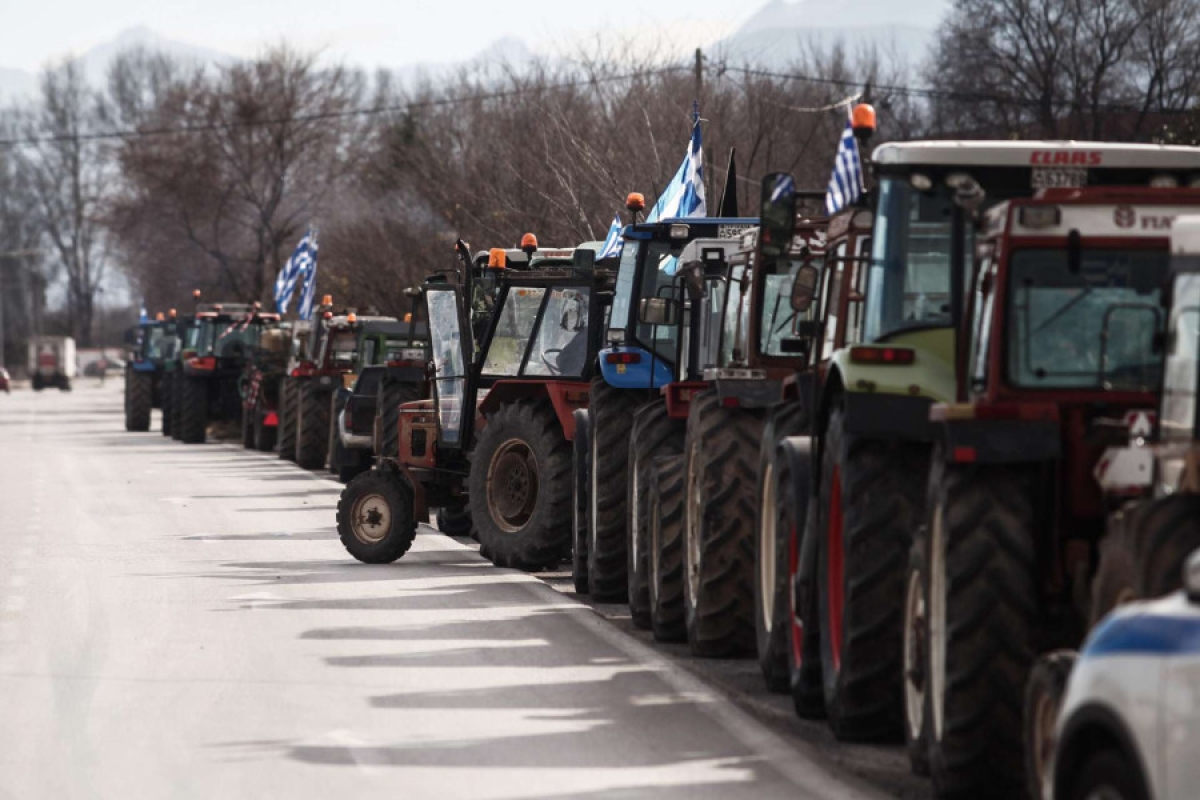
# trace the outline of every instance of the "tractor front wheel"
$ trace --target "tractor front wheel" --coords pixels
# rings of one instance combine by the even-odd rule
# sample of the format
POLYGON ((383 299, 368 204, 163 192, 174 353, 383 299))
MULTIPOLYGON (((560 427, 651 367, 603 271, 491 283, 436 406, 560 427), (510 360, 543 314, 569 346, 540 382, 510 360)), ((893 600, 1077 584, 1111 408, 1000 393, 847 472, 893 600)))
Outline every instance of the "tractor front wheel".
POLYGON ((153 403, 153 375, 127 369, 126 376, 126 415, 125 426, 127 431, 134 431, 141 432, 149 430, 153 403))
POLYGON ((181 404, 178 429, 181 441, 188 444, 200 444, 205 443, 208 418, 208 385, 205 378, 182 375, 181 404))
POLYGON ((298 384, 296 379, 289 376, 283 379, 279 392, 279 400, 277 438, 279 449, 279 458, 284 460, 295 461, 296 457, 296 408, 298 400, 298 384))
POLYGON ((296 447, 296 462, 302 468, 312 470, 321 469, 325 464, 330 424, 330 399, 329 394, 310 381, 300 388, 297 412, 298 421, 296 447))
POLYGON ((339 499, 336 518, 339 537, 347 551, 361 562, 373 564, 392 563, 404 555, 410 548, 415 538, 417 527, 413 512, 414 507, 412 490, 396 472, 373 470, 360 475, 344 488, 339 499))
POLYGON ((492 414, 478 437, 472 456, 468 493, 472 518, 482 550, 496 565, 534 571, 557 562, 568 549, 572 514, 571 446, 564 436, 561 424, 549 403, 530 399, 522 399, 503 406, 492 414))

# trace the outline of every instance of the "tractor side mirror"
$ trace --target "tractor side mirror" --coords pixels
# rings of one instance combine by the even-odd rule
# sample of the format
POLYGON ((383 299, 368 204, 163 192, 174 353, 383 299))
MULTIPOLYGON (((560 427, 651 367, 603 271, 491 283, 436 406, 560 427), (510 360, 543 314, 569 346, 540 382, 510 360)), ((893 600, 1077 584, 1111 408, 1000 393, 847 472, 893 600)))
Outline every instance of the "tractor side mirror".
POLYGON ((814 320, 800 320, 795 323, 792 336, 782 339, 779 343, 780 351, 787 355, 800 355, 803 359, 807 359, 812 349, 813 340, 820 335, 822 327, 821 322, 814 320))
POLYGON ((574 269, 587 272, 595 271, 596 251, 589 248, 578 248, 574 250, 572 260, 574 269))
POLYGON ((777 257, 787 252, 794 234, 797 202, 795 182, 789 173, 770 173, 762 179, 760 194, 760 237, 759 242, 762 252, 769 257, 777 257))
POLYGON ((664 326, 672 326, 678 324, 679 314, 678 304, 672 298, 656 297, 642 298, 639 303, 639 320, 642 324, 664 326))
POLYGON ((799 268, 793 282, 791 296, 791 306, 794 311, 800 313, 807 312, 811 307, 816 296, 819 279, 819 270, 810 264, 805 264, 799 268))

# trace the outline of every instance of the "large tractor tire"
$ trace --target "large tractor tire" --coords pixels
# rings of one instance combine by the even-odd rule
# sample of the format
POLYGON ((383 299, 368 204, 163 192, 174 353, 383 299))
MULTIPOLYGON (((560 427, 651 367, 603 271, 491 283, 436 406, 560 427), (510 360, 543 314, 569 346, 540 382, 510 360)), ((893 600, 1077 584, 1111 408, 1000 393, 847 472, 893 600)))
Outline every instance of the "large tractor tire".
POLYGON ((153 403, 153 375, 128 369, 126 375, 126 413, 125 426, 127 431, 143 432, 150 430, 151 414, 153 403))
POLYGON ((590 505, 588 492, 590 485, 589 469, 590 465, 590 427, 588 409, 578 409, 573 412, 575 424, 575 438, 573 444, 573 520, 572 575, 574 587, 577 594, 589 594, 588 571, 588 517, 590 505))
POLYGON ((256 410, 253 414, 254 449, 261 452, 272 452, 276 445, 278 426, 266 426, 264 414, 256 410))
POLYGON ((556 563, 569 549, 572 512, 571 445, 564 437, 561 424, 549 402, 523 398, 503 406, 489 416, 487 424, 478 436, 471 458, 468 493, 472 519, 483 552, 498 566, 535 570, 556 563))
POLYGON ((636 410, 645 400, 645 393, 610 387, 601 376, 591 380, 589 399, 590 432, 589 443, 589 500, 588 583, 592 598, 601 602, 621 602, 627 598, 627 473, 630 438, 630 421, 636 410))
POLYGON ((172 398, 172 416, 171 437, 175 440, 182 440, 183 414, 183 394, 186 377, 182 370, 176 372, 173 379, 172 398))
POLYGON ((278 424, 277 438, 279 451, 279 458, 290 461, 296 461, 296 429, 297 425, 296 410, 298 399, 298 384, 295 378, 288 376, 283 379, 279 393, 278 424))
POLYGON ((685 610, 689 644, 693 653, 703 657, 729 657, 755 649, 753 589, 755 496, 757 456, 763 432, 763 418, 757 414, 722 407, 714 391, 700 392, 692 402, 686 431, 685 594, 685 610))
POLYGON ((1139 598, 1152 599, 1177 591, 1183 584, 1183 569, 1189 555, 1200 548, 1200 495, 1176 494, 1147 502, 1144 512, 1137 517, 1137 562, 1138 574, 1136 588, 1139 598))
POLYGON ((440 532, 449 536, 467 536, 471 533, 472 521, 470 509, 465 505, 438 508, 436 519, 437 527, 440 532))
POLYGON ((784 505, 786 498, 778 493, 791 491, 789 485, 776 480, 777 473, 786 468, 786 458, 776 447, 783 438, 800 434, 805 430, 807 417, 804 406, 796 401, 777 407, 769 416, 765 426, 758 454, 755 514, 755 547, 756 567, 753 580, 757 656, 767 686, 770 691, 782 693, 789 691, 790 677, 788 665, 789 630, 788 575, 790 529, 784 505))
POLYGON ((397 472, 372 470, 358 476, 344 488, 339 499, 336 516, 339 538, 349 553, 361 562, 373 564, 392 563, 404 555, 410 548, 415 538, 417 526, 414 516, 414 504, 412 490, 397 472))
POLYGON ((786 458, 780 458, 777 478, 777 497, 784 497, 781 506, 783 515, 778 524, 790 532, 788 548, 788 578, 789 586, 787 606, 790 615, 788 635, 788 658, 789 688, 796 714, 803 719, 821 719, 825 717, 824 690, 821 661, 820 628, 816 620, 804 618, 800 607, 799 557, 805 531, 816 526, 817 512, 815 503, 809 502, 804 522, 799 519, 797 503, 789 496, 780 494, 791 490, 790 468, 786 458))
POLYGON ((31 388, 36 392, 42 391, 46 386, 45 381, 40 373, 35 372, 32 377, 31 382, 31 388))
POLYGON ((378 443, 379 455, 388 458, 397 458, 399 445, 399 408, 401 404, 421 399, 420 387, 413 384, 396 381, 384 380, 381 384, 377 406, 378 426, 380 439, 378 443))
POLYGON ((919 523, 929 468, 929 447, 866 439, 852 439, 844 432, 844 413, 839 405, 831 411, 823 439, 817 515, 817 601, 826 715, 837 739, 851 741, 878 741, 898 738, 902 728, 902 679, 901 670, 903 606, 912 528, 919 523))
POLYGON ((1035 640, 1039 611, 1035 537, 1040 469, 1010 465, 946 466, 940 487, 931 487, 936 499, 928 532, 927 607, 929 746, 930 772, 937 797, 1019 798, 1025 789, 1022 735, 1024 692, 1035 657, 1035 640))
POLYGON ((254 433, 254 420, 258 415, 257 410, 253 408, 247 409, 243 406, 241 418, 241 433, 242 445, 244 449, 254 449, 255 442, 254 433))
POLYGON ((176 381, 174 372, 164 372, 161 384, 161 432, 164 437, 171 436, 173 420, 174 404, 174 393, 176 381))
POLYGON ((330 423, 330 396, 328 391, 321 390, 313 381, 309 381, 299 389, 299 401, 297 407, 296 462, 302 468, 312 470, 322 469, 325 465, 330 423))
POLYGON ((654 461, 660 457, 682 454, 686 424, 667 415, 666 401, 656 401, 643 406, 635 415, 630 436, 627 500, 627 572, 628 600, 633 623, 639 628, 648 629, 652 628, 650 594, 649 494, 647 490, 654 461))
POLYGON ((1034 664, 1027 683, 1024 698, 1023 731, 1025 774, 1028 799, 1039 800, 1046 795, 1044 791, 1049 777, 1049 765, 1057 747, 1057 725, 1069 678, 1078 654, 1071 650, 1059 650, 1041 656, 1034 664))
POLYGON ((649 594, 651 627, 656 641, 669 642, 686 641, 687 631, 684 603, 684 565, 683 546, 685 522, 684 517, 684 456, 677 455, 656 458, 652 464, 648 480, 649 506, 647 513, 650 586, 649 594))
POLYGON ((187 444, 201 444, 205 442, 208 419, 208 384, 207 379, 182 375, 181 405, 179 419, 179 432, 181 441, 187 444))

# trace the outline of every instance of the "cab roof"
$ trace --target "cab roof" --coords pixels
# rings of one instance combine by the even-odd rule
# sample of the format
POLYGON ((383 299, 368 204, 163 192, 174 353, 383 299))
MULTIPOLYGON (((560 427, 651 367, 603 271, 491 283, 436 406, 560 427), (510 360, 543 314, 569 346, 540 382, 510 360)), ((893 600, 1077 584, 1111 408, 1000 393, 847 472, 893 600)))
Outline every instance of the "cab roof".
POLYGON ((1093 168, 1200 169, 1200 148, 1187 146, 1043 140, 1001 141, 940 140, 936 141, 894 142, 882 144, 873 151, 872 160, 882 166, 911 166, 919 165, 1020 167, 1041 166, 1085 166, 1093 168))

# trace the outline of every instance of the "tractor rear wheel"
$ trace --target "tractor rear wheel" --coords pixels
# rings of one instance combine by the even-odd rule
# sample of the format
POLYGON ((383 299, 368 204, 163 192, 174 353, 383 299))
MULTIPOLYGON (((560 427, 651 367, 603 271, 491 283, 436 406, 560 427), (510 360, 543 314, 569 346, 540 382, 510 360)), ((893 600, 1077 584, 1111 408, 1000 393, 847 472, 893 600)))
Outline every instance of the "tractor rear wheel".
POLYGON ((1041 656, 1034 664, 1029 677, 1024 695, 1023 734, 1022 738, 1025 748, 1025 772, 1028 797, 1034 800, 1045 796, 1043 786, 1048 777, 1049 765, 1057 747, 1057 725, 1069 677, 1076 660, 1076 652, 1071 650, 1059 650, 1041 656))
POLYGON ((588 582, 592 598, 602 602, 620 602, 627 598, 627 472, 630 441, 629 421, 646 396, 643 392, 618 389, 607 384, 601 376, 591 380, 589 396, 590 435, 589 440, 590 507, 589 511, 588 582))
POLYGON ((806 607, 802 603, 816 606, 811 597, 806 600, 800 596, 799 563, 802 543, 806 535, 816 535, 817 504, 809 502, 804 523, 799 520, 798 507, 791 496, 791 468, 786 459, 780 459, 777 481, 779 496, 783 497, 781 525, 788 533, 788 592, 787 605, 790 616, 788 628, 788 657, 789 687, 795 713, 803 719, 820 719, 825 717, 820 635, 820 627, 816 619, 805 619, 806 607))
POLYGON ((753 580, 757 655, 766 685, 771 692, 788 692, 790 681, 788 662, 789 631, 788 580, 789 527, 784 505, 791 486, 775 478, 786 466, 786 458, 776 447, 783 438, 801 433, 806 427, 805 407, 800 402, 790 402, 774 409, 767 421, 759 448, 755 512, 756 567, 753 580))
POLYGON ((254 418, 259 414, 255 408, 248 409, 243 406, 241 416, 241 424, 242 444, 245 449, 253 449, 255 441, 254 436, 254 418))
POLYGON ((1137 593, 1140 598, 1148 599, 1160 597, 1180 589, 1183 582, 1183 569, 1189 555, 1200 547, 1200 496, 1188 494, 1175 494, 1147 502, 1143 513, 1137 516, 1137 593))
POLYGON ((399 406, 404 403, 421 399, 420 388, 414 384, 385 379, 381 383, 377 408, 378 423, 377 428, 380 432, 379 455, 388 458, 397 458, 399 445, 399 406))
POLYGON ((471 531, 472 521, 470 509, 465 505, 458 505, 439 508, 436 517, 437 527, 441 533, 451 536, 468 536, 471 531))
POLYGON ((588 571, 588 517, 590 505, 589 496, 590 440, 589 415, 587 409, 578 409, 573 412, 575 424, 575 438, 573 444, 573 482, 574 490, 573 503, 574 507, 573 526, 572 573, 574 587, 577 594, 589 594, 588 571))
POLYGON ((295 378, 288 376, 283 379, 279 392, 278 426, 277 435, 279 450, 279 457, 284 460, 295 461, 296 457, 296 408, 298 400, 298 384, 295 378))
POLYGON ((208 418, 208 384, 205 378, 182 375, 181 412, 179 418, 179 432, 181 441, 188 444, 205 443, 208 418))
POLYGON ((174 416, 174 395, 176 380, 176 374, 172 371, 163 373, 161 384, 161 432, 163 436, 171 436, 174 416))
POLYGON ((399 474, 391 471, 372 470, 358 476, 344 488, 339 499, 336 518, 339 538, 349 553, 361 562, 375 564, 392 563, 404 555, 410 548, 415 538, 417 527, 413 512, 414 508, 412 491, 399 474))
POLYGON ((656 641, 669 642, 686 641, 687 635, 684 601, 684 568, 683 545, 685 523, 684 518, 684 457, 679 455, 654 458, 648 480, 649 505, 647 513, 650 588, 649 593, 651 627, 656 641))
POLYGON ((817 517, 817 604, 826 713, 835 736, 841 740, 876 741, 900 737, 902 697, 902 614, 912 527, 918 524, 929 471, 929 451, 926 446, 852 438, 845 433, 845 414, 840 406, 831 411, 823 439, 817 517))
POLYGON ((299 389, 299 401, 297 407, 296 462, 302 468, 312 470, 321 469, 325 464, 330 424, 330 392, 321 390, 313 381, 309 381, 299 389))
POLYGON ((685 426, 682 421, 669 417, 665 401, 656 401, 643 406, 635 415, 630 436, 627 498, 627 553, 628 599, 633 623, 639 628, 648 629, 652 628, 650 602, 649 485, 650 472, 656 458, 682 454, 685 426))
POLYGON ((1024 692, 1035 655, 1035 639, 1039 616, 1035 537, 1040 470, 1006 465, 946 466, 940 486, 931 488, 935 499, 928 539, 927 598, 929 725, 929 763, 936 796, 1017 798, 1024 792, 1022 731, 1024 692))
POLYGON ((276 443, 278 428, 277 426, 269 426, 265 424, 265 416, 260 412, 256 410, 253 413, 254 420, 253 424, 254 434, 254 448, 261 452, 269 452, 274 450, 276 443))
POLYGON ((548 402, 522 398, 502 406, 490 415, 475 444, 468 481, 471 515, 482 548, 495 565, 535 571, 555 563, 568 548, 572 513, 571 447, 564 437, 561 423, 548 402))
POLYGON ((127 369, 126 376, 126 415, 125 426, 127 431, 134 431, 141 432, 149 430, 153 403, 153 375, 127 369))
POLYGON ((697 393, 691 405, 686 434, 686 522, 684 543, 685 609, 689 643, 694 654, 707 657, 734 656, 754 648, 754 605, 753 601, 754 537, 751 527, 755 516, 756 459, 763 431, 763 419, 754 413, 722 407, 714 391, 697 393))
POLYGON ((183 395, 186 378, 185 373, 179 370, 174 373, 172 392, 172 414, 171 437, 175 440, 182 440, 183 414, 183 395))

